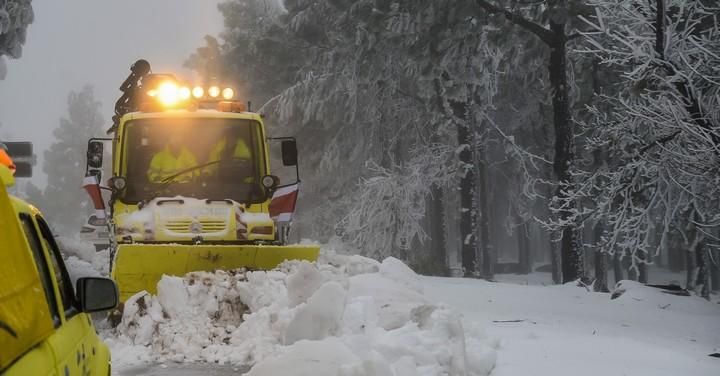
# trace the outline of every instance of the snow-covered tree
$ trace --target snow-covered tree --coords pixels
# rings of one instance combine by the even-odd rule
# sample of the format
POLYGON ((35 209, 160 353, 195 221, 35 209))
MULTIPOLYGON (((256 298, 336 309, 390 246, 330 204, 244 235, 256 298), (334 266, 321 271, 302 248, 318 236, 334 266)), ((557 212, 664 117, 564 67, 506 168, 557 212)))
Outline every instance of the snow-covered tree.
POLYGON ((32 0, 4 0, 0 2, 0 80, 4 79, 7 72, 4 55, 16 59, 21 57, 22 51, 22 47, 26 40, 28 25, 32 23, 34 19, 34 15, 31 3, 32 0))
POLYGON ((68 96, 68 114, 66 118, 61 118, 59 126, 53 131, 55 142, 45 151, 42 169, 47 175, 47 185, 40 196, 40 190, 29 184, 26 188, 26 193, 31 200, 43 209, 48 218, 57 229, 72 234, 79 230, 80 225, 92 208, 85 192, 81 187, 85 169, 87 140, 92 137, 102 136, 103 119, 100 113, 100 103, 95 98, 92 86, 85 86, 79 91, 72 91, 68 96))
MULTIPOLYGON (((477 217, 478 213, 475 186, 475 135, 484 118, 482 114, 491 106, 495 85, 494 75, 498 53, 487 47, 487 36, 482 22, 467 15, 475 5, 464 1, 404 1, 379 5, 372 1, 340 2, 298 2, 287 4, 291 26, 297 35, 305 35, 310 46, 318 46, 313 63, 299 83, 286 91, 278 101, 277 109, 283 122, 297 116, 303 124, 313 124, 327 129, 327 152, 342 151, 336 158, 323 158, 332 161, 334 169, 350 172, 345 179, 333 174, 340 187, 360 177, 370 177, 371 172, 363 166, 365 160, 372 160, 381 167, 396 174, 413 170, 412 150, 422 150, 436 143, 451 145, 457 150, 457 160, 443 168, 459 171, 455 177, 460 195, 460 240, 466 272, 472 274, 476 268, 477 217), (333 22, 317 22, 326 18, 333 22), (341 153, 346 148, 352 152, 341 153)), ((349 238, 358 238, 354 232, 382 233, 382 220, 359 227, 343 227, 349 238), (371 226, 377 226, 378 231, 369 230, 371 226)), ((395 251, 411 245, 413 236, 393 232, 395 251)), ((359 200, 349 203, 351 212, 365 212, 360 206, 370 204, 359 200)), ((394 202, 375 208, 391 211, 408 206, 394 202)), ((398 174, 396 182, 411 182, 416 180, 398 174)), ((373 218, 402 217, 399 213, 373 216, 373 218)), ((399 223, 393 228, 408 229, 418 227, 399 223)), ((438 199, 442 192, 436 189, 432 199, 438 199)), ((369 187, 363 183, 358 189, 369 187)))
POLYGON ((575 133, 571 117, 572 104, 569 95, 572 82, 568 77, 568 46, 577 36, 577 17, 588 11, 584 1, 576 1, 558 0, 526 3, 522 1, 511 1, 508 8, 483 0, 476 0, 477 5, 486 12, 504 17, 509 22, 539 38, 549 49, 547 64, 549 84, 552 99, 554 134, 554 156, 553 165, 556 178, 559 183, 554 196, 566 204, 555 211, 562 225, 556 229, 561 233, 561 244, 562 278, 563 282, 575 280, 583 274, 581 251, 576 224, 571 220, 576 204, 574 200, 568 198, 568 188, 572 189, 573 181, 570 171, 575 159, 575 133))
POLYGON ((602 104, 589 109, 593 119, 582 124, 590 136, 586 146, 589 151, 601 150, 608 155, 604 163, 596 169, 579 168, 574 174, 578 187, 566 186, 567 196, 555 203, 556 210, 571 209, 570 200, 586 202, 567 221, 584 223, 600 221, 604 224, 604 234, 596 246, 608 253, 629 255, 633 269, 648 261, 648 255, 657 253, 660 246, 668 243, 670 234, 676 230, 686 241, 688 252, 709 252, 703 239, 711 236, 720 222, 718 200, 720 148, 720 75, 716 69, 720 64, 720 35, 717 4, 707 1, 660 0, 645 2, 614 0, 590 0, 596 15, 584 19, 591 29, 584 34, 590 44, 583 52, 596 56, 602 64, 618 72, 622 80, 612 93, 599 93, 602 104), (659 242, 654 239, 656 233, 662 234, 659 242))

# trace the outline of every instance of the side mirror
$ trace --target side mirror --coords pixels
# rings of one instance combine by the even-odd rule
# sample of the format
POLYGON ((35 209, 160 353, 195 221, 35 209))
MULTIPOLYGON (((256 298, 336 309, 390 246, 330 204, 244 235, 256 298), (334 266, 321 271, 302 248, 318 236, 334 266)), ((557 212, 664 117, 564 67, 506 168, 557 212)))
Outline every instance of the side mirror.
POLYGON ((282 161, 284 166, 293 166, 297 165, 298 159, 297 146, 295 140, 286 140, 281 142, 282 161))
POLYGON ((88 142, 87 157, 87 165, 88 169, 102 169, 104 146, 103 141, 97 140, 91 140, 88 142))
POLYGON ((117 307, 119 303, 119 294, 117 286, 113 280, 107 278, 93 277, 84 277, 78 279, 76 283, 77 299, 80 305, 81 310, 87 313, 103 311, 113 309, 117 307))

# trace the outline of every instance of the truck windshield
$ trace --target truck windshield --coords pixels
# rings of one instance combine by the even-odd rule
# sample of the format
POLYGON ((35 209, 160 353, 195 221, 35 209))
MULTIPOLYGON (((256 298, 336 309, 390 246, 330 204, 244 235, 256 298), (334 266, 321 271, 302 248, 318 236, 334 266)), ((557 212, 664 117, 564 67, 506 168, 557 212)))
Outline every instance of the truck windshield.
POLYGON ((182 196, 216 200, 231 199, 238 202, 251 203, 264 201, 263 191, 259 184, 261 176, 265 174, 264 153, 260 152, 263 144, 259 125, 256 121, 239 119, 177 118, 135 119, 127 123, 123 137, 125 141, 121 169, 127 180, 127 185, 121 196, 125 203, 134 203, 160 196, 167 197, 182 196))

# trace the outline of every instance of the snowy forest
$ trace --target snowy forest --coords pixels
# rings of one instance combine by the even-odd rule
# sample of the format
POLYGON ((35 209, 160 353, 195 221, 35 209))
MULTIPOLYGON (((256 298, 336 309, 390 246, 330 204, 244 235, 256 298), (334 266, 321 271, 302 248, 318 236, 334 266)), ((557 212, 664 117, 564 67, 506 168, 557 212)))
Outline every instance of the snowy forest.
POLYGON ((0 0, 0 258, 0 369, 0 375, 48 374, 168 375, 507 376, 716 375, 720 358, 720 4, 715 0, 130 0, 117 2, 0 0), (34 176, 17 172, 35 162, 34 176))
POLYGON ((720 208, 718 201, 720 130, 720 10, 713 1, 660 0, 643 2, 603 0, 581 1, 373 1, 369 0, 287 1, 227 1, 220 6, 226 28, 217 38, 209 36, 185 64, 207 80, 231 81, 243 87, 245 96, 268 118, 272 132, 297 136, 304 160, 302 194, 295 236, 326 240, 333 235, 371 257, 397 256, 419 271, 428 274, 476 276, 489 279, 497 272, 529 273, 539 263, 551 268, 556 283, 586 279, 599 291, 607 291, 608 283, 628 278, 646 282, 649 263, 687 271, 687 287, 697 286, 706 297, 711 287, 720 288, 717 247, 720 234, 720 208))
MULTIPOLYGON (((224 19, 224 32, 206 39, 184 63, 206 82, 234 83, 255 110, 265 114, 272 135, 294 135, 300 144, 302 188, 293 238, 343 242, 355 252, 378 259, 395 255, 423 274, 493 278, 496 273, 530 273, 535 267, 551 271, 556 284, 581 279, 606 292, 612 283, 627 278, 647 283, 649 263, 687 273, 686 286, 706 296, 719 286, 720 213, 717 190, 720 153, 720 35, 717 4, 712 1, 659 0, 644 2, 612 0, 564 1, 379 1, 231 0, 218 5, 224 19)), ((101 135, 105 120, 89 85, 68 94, 68 115, 59 122, 53 147, 44 152, 43 170, 48 176, 47 188, 26 184, 24 195, 40 205, 57 226, 71 231, 85 219, 66 215, 81 206, 90 211, 83 192, 75 188, 82 174, 84 139, 89 135, 101 135)), ((34 20, 29 1, 5 1, 0 16, 0 56, 20 58, 26 27, 34 20)), ((0 74, 8 73, 0 60, 0 74)))

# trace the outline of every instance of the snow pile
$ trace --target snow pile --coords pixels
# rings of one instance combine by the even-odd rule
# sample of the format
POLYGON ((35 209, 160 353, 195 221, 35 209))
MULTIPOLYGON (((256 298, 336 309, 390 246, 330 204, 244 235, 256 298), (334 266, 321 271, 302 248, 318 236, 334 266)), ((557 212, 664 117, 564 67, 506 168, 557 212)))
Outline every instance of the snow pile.
POLYGON ((113 351, 114 367, 139 361, 214 362, 254 366, 249 375, 289 374, 301 375, 488 375, 495 363, 495 351, 483 331, 476 326, 465 327, 460 315, 446 306, 434 304, 425 297, 419 277, 399 260, 392 258, 379 262, 358 256, 344 256, 326 251, 318 264, 296 261, 286 262, 273 271, 194 272, 182 278, 166 276, 159 282, 157 297, 141 291, 125 303, 122 322, 107 340, 113 351))
POLYGON ((71 279, 74 286, 77 279, 83 277, 93 277, 100 276, 107 277, 109 273, 109 248, 98 252, 92 243, 76 239, 64 237, 57 237, 58 245, 65 259, 64 261, 71 279))

